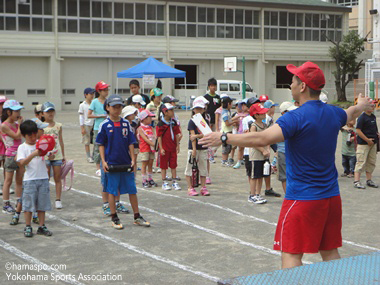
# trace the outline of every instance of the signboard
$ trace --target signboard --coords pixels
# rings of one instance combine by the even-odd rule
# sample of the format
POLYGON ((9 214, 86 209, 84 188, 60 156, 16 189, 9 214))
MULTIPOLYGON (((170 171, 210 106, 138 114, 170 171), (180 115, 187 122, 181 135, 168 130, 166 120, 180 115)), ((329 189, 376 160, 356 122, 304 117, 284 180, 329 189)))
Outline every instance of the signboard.
POLYGON ((155 75, 143 75, 143 82, 144 86, 155 86, 155 75))
POLYGON ((202 134, 204 135, 208 134, 212 132, 211 128, 210 128, 205 120, 202 115, 198 113, 199 114, 195 114, 192 119, 193 121, 196 125, 202 134))

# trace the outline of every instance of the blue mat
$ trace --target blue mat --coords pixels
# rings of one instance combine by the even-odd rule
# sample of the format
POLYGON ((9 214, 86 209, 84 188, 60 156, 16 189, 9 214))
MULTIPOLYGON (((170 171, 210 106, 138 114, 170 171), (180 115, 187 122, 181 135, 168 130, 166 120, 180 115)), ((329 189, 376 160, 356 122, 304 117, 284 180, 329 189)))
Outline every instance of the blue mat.
POLYGON ((223 281, 219 281, 218 284, 223 285, 322 285, 380 285, 380 252, 375 252, 370 254, 350 257, 328 262, 321 262, 309 265, 302 266, 290 269, 280 270, 266 273, 243 277, 239 277, 223 281))

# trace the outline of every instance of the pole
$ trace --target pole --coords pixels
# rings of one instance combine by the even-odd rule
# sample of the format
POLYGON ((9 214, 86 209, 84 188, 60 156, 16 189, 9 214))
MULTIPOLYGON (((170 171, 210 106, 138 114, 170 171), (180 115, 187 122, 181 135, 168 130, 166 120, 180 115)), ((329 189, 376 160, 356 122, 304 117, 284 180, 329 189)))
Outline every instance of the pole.
POLYGON ((243 56, 242 61, 242 74, 243 78, 242 85, 242 94, 244 100, 246 97, 246 86, 245 69, 245 56, 243 56))

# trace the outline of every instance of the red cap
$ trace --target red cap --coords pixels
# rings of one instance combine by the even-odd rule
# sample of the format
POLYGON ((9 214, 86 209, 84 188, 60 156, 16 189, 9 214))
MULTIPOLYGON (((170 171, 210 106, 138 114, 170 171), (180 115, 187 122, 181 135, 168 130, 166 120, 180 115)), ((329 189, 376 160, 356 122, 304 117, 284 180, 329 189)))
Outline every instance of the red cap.
POLYGON ((105 83, 104 81, 101 81, 97 83, 95 87, 96 92, 97 91, 105 89, 109 87, 110 85, 105 83))
POLYGON ((36 148, 41 151, 41 156, 45 156, 48 152, 53 150, 55 146, 55 141, 53 136, 49 135, 42 135, 38 141, 36 145, 36 148))
POLYGON ((269 109, 268 108, 264 108, 260 103, 255 103, 257 104, 253 104, 250 108, 249 112, 252 117, 255 114, 263 114, 267 113, 269 109))
POLYGON ((308 61, 299 67, 297 67, 291 64, 287 65, 287 70, 293 74, 299 77, 301 80, 303 82, 309 87, 315 90, 322 90, 322 89, 325 85, 325 79, 323 71, 320 69, 318 65, 312 62, 308 61))
POLYGON ((269 98, 267 95, 261 95, 259 98, 260 102, 264 103, 265 102, 270 99, 269 98))

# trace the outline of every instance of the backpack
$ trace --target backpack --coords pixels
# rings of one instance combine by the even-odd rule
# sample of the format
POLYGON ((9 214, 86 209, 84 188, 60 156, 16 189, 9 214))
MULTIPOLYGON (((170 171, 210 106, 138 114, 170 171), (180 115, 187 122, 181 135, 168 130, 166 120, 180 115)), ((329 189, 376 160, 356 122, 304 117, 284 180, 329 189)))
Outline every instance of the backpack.
POLYGON ((61 170, 61 178, 63 187, 63 191, 68 191, 71 189, 74 175, 74 166, 73 168, 74 161, 72 160, 68 160, 62 165, 61 170), (71 176, 70 187, 66 188, 66 177, 69 172, 71 172, 71 176))

